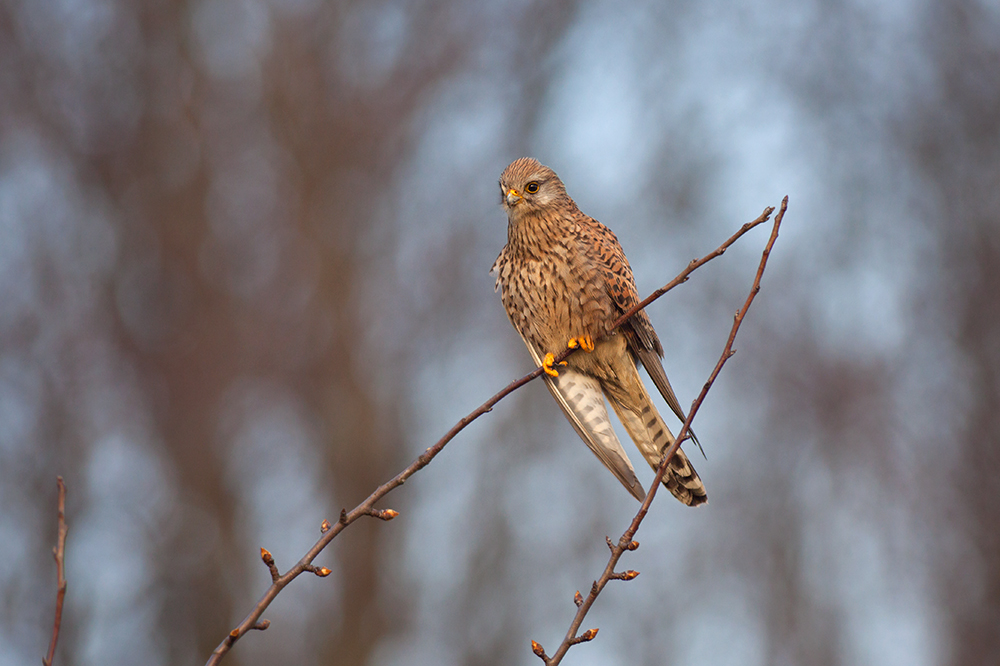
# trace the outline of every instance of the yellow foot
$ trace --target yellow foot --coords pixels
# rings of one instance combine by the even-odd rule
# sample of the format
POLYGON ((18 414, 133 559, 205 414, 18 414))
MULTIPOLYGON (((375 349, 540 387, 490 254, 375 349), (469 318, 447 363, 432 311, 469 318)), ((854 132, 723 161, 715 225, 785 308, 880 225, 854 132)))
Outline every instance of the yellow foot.
POLYGON ((570 338, 567 344, 568 348, 573 349, 579 347, 585 351, 589 352, 593 351, 595 346, 593 340, 588 334, 584 336, 570 338))
MULTIPOLYGON (((545 373, 549 374, 550 376, 557 377, 559 374, 557 370, 552 367, 555 363, 555 359, 553 353, 547 353, 543 360, 542 367, 545 373)), ((564 360, 557 365, 567 365, 564 360)))

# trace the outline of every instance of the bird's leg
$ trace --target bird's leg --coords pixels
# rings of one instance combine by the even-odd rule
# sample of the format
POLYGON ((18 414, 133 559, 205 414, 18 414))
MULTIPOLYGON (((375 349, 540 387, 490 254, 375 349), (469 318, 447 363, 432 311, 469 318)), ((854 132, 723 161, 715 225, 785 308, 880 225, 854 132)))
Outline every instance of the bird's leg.
POLYGON ((570 338, 567 344, 568 348, 573 349, 579 347, 585 351, 590 352, 594 350, 595 346, 593 339, 588 334, 583 336, 570 338))
MULTIPOLYGON (((555 363, 555 357, 551 352, 546 354, 543 360, 542 367, 545 373, 556 378, 559 374, 558 371, 552 367, 555 363)), ((567 365, 567 361, 562 361, 557 365, 567 365)))
MULTIPOLYGON (((575 349, 579 347, 585 351, 589 352, 593 351, 595 346, 592 338, 588 335, 570 338, 566 346, 570 349, 575 349)), ((543 360, 542 367, 545 372, 552 376, 558 376, 558 371, 552 367, 555 359, 553 353, 547 353, 543 360)), ((566 361, 562 361, 557 365, 567 365, 566 361)))

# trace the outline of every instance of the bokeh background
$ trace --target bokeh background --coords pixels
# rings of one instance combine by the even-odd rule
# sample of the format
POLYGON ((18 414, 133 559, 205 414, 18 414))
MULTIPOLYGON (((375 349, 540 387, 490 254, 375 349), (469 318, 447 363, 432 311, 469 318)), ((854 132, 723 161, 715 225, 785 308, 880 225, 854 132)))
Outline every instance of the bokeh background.
MULTIPOLYGON (((571 650, 567 664, 625 664, 978 666, 1000 662, 1000 4, 986 0, 859 2, 653 2, 222 0, 1 0, 0 16, 0 665, 32 663, 46 651, 54 606, 55 476, 69 485, 68 599, 57 664, 200 664, 270 582, 257 550, 266 545, 285 570, 319 537, 319 522, 355 505, 497 389, 532 368, 486 273, 507 236, 495 180, 511 159, 532 154, 559 171, 581 208, 617 231, 645 295, 787 193, 792 202, 759 297, 696 425, 709 459, 695 459, 712 501, 692 511, 661 494, 622 564, 643 574, 606 590, 584 625, 602 629, 597 641, 571 650)), ((402 513, 393 523, 365 520, 348 529, 319 559, 334 575, 296 580, 269 609, 270 630, 246 636, 226 659, 227 664, 536 664, 529 639, 554 649, 573 615, 573 591, 587 589, 637 505, 580 442, 539 383, 517 392, 458 437, 436 461, 382 503, 402 513)), ((762 227, 650 309, 681 404, 688 405, 716 362, 768 234, 762 227)))

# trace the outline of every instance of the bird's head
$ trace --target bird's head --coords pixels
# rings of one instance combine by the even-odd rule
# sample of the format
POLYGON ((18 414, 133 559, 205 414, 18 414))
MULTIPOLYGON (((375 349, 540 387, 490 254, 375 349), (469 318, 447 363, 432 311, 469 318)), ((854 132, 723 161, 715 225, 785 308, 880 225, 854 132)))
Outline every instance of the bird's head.
POLYGON ((520 158, 511 163, 503 172, 499 181, 501 202, 510 219, 514 221, 529 215, 543 211, 547 208, 569 200, 562 182, 552 169, 543 165, 533 158, 520 158))

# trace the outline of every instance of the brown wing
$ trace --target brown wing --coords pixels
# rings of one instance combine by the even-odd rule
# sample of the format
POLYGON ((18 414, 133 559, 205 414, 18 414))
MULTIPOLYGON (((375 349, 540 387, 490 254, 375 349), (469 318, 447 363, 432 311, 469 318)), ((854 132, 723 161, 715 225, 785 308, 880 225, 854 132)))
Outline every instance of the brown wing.
MULTIPOLYGON (((593 258, 603 273, 605 287, 616 308, 615 319, 636 305, 639 300, 632 271, 618 240, 611 230, 596 220, 588 217, 583 232, 590 237, 588 245, 597 253, 593 258)), ((647 314, 644 310, 639 312, 621 327, 627 341, 630 352, 645 368, 669 407, 681 421, 686 420, 686 416, 678 401, 662 365, 663 348, 647 314)), ((691 438, 701 450, 701 445, 692 431, 691 438)))

